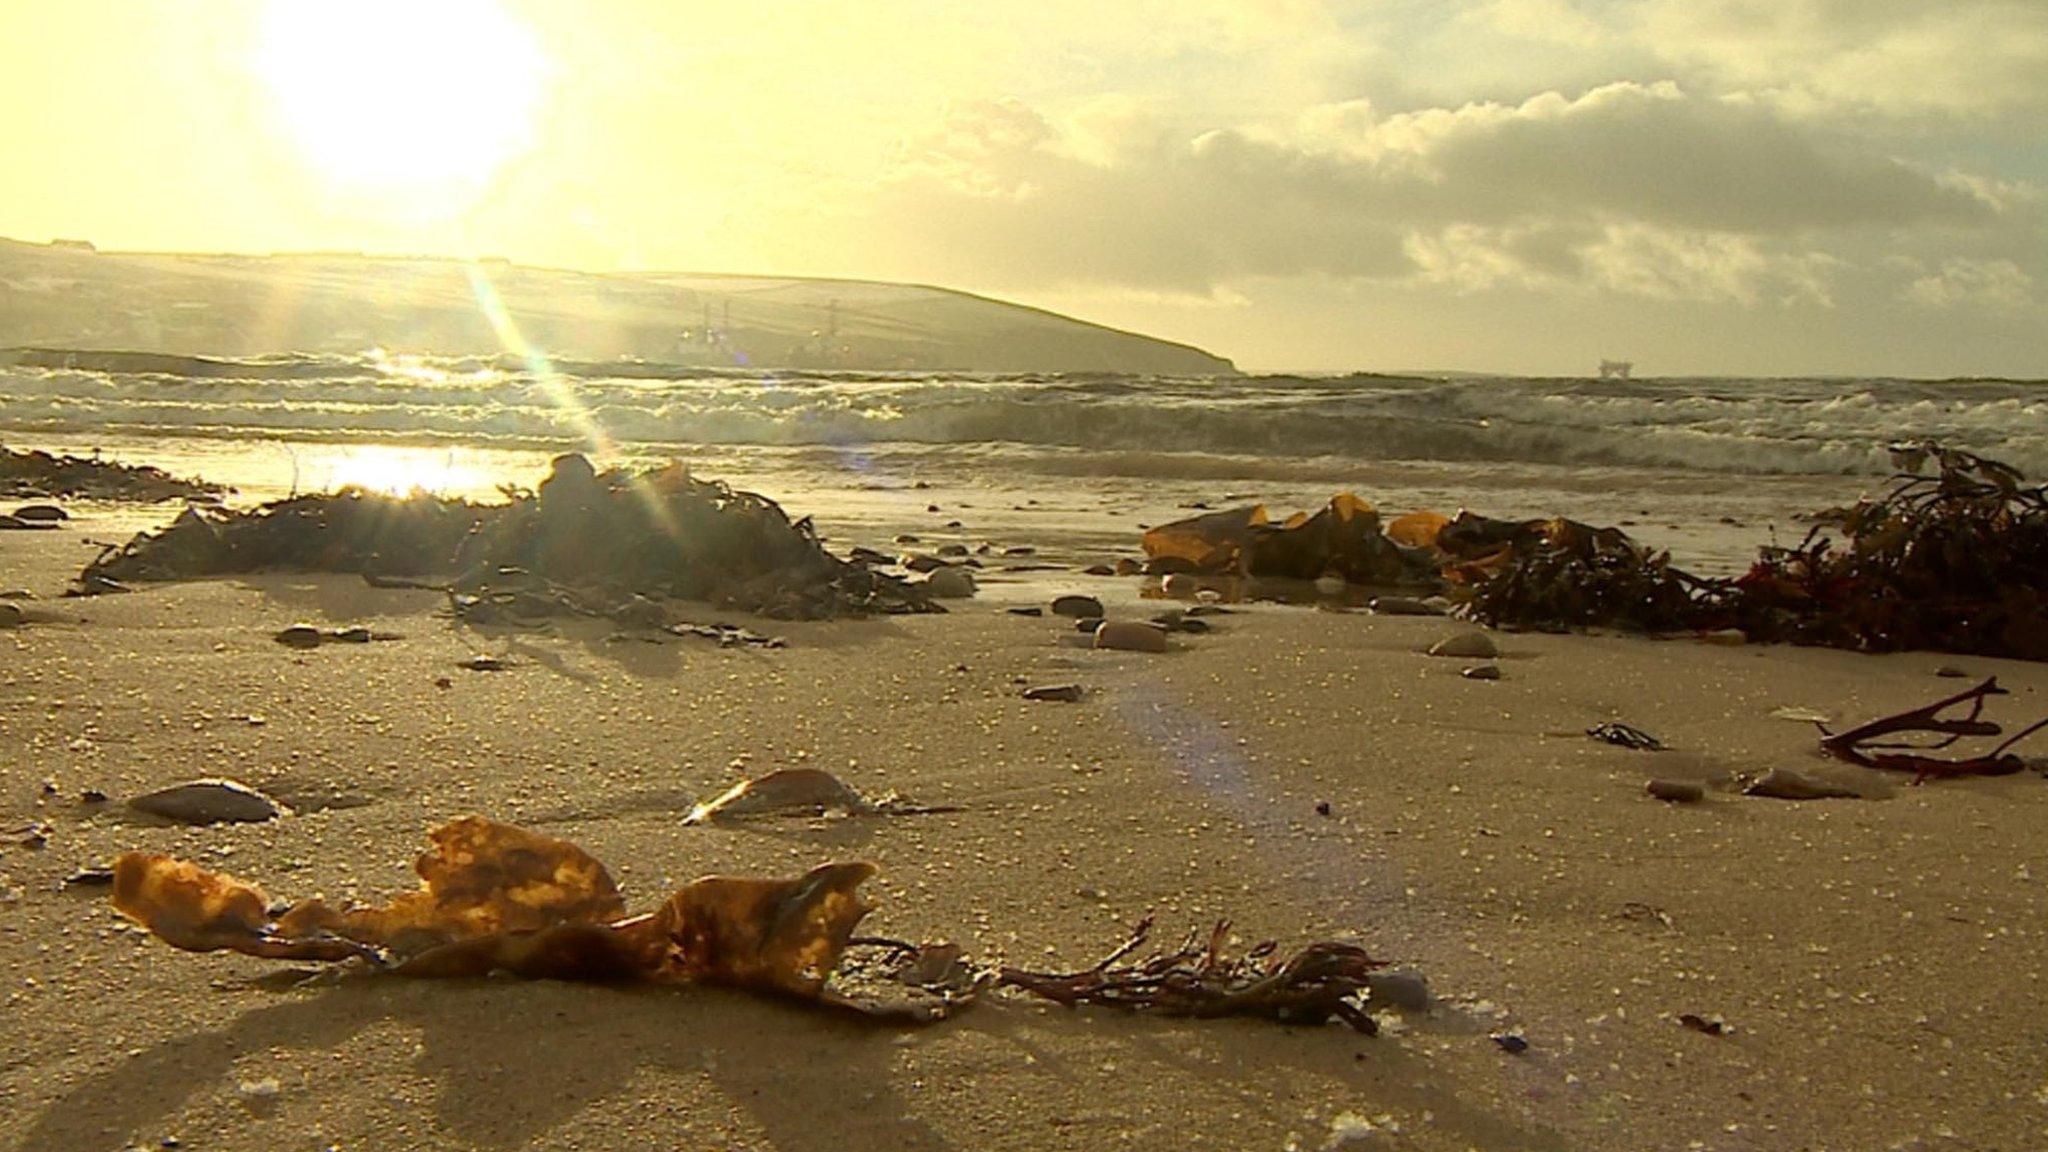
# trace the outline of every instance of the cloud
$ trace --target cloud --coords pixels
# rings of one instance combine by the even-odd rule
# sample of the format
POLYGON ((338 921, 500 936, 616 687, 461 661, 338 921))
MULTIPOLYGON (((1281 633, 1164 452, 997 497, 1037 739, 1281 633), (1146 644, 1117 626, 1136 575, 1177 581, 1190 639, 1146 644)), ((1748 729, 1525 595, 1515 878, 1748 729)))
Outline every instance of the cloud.
POLYGON ((1977 259, 1958 257, 1945 260, 1937 272, 1913 279, 1904 290, 1903 297, 1912 302, 1938 308, 1983 307, 2006 310, 2027 308, 2034 303, 2035 278, 2010 259, 1977 259))
POLYGON ((1949 173, 1930 173, 1761 103, 1702 97, 1669 83, 1613 83, 1573 96, 1550 91, 1514 104, 1487 102, 1382 115, 1364 100, 1314 106, 1282 120, 1194 133, 1177 130, 1145 101, 1097 101, 1059 120, 1017 101, 962 102, 934 130, 905 143, 885 180, 839 189, 835 207, 782 239, 812 251, 842 243, 897 254, 891 272, 1010 289, 1113 288, 1202 297, 1254 277, 1312 276, 1436 285, 1462 292, 1515 288, 1599 292, 1664 300, 1831 305, 1838 277, 1858 271, 1862 249, 1916 235, 1983 236, 2012 226, 2019 193, 1949 173))
POLYGON ((1642 34, 1668 58, 1696 63, 1721 75, 1728 82, 1768 89, 1790 107, 1857 108, 1892 115, 1931 113, 1983 117, 2048 110, 2048 24, 2038 0, 1947 0, 1936 4, 1892 0, 1657 0, 1642 19, 1642 34))

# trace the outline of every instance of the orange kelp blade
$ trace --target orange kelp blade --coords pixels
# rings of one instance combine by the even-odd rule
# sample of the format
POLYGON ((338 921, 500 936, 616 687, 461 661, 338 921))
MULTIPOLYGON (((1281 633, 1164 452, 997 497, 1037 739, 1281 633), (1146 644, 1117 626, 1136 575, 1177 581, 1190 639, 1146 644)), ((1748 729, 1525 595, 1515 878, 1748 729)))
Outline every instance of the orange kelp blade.
POLYGON ((269 959, 336 961, 375 954, 373 950, 355 942, 324 935, 296 938, 281 932, 268 913, 269 901, 260 888, 160 854, 129 852, 116 860, 113 900, 116 909, 174 947, 195 952, 230 950, 269 959))
POLYGON ((1208 572, 1230 571, 1249 547, 1257 528, 1268 524, 1268 514, 1263 505, 1251 505, 1172 522, 1147 531, 1142 538, 1142 546, 1147 555, 1155 559, 1171 558, 1186 561, 1196 570, 1208 572))
POLYGON ((294 935, 326 932, 381 947, 402 958, 455 941, 511 932, 534 932, 562 924, 605 924, 623 917, 626 908, 614 881, 602 864, 573 843, 476 816, 466 816, 436 827, 430 834, 432 850, 418 857, 414 866, 423 883, 418 890, 400 895, 384 906, 333 910, 317 899, 303 902, 279 916, 281 930, 294 935))

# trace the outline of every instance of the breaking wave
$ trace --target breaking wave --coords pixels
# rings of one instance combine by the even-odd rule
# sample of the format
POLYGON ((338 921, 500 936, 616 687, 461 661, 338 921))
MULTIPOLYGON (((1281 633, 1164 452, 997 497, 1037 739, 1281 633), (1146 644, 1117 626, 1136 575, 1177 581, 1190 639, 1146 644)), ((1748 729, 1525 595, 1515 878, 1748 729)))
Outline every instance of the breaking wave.
POLYGON ((1887 442, 1930 436, 2012 461, 2033 476, 2048 474, 2048 383, 1863 379, 1667 379, 1631 382, 1514 378, 1352 376, 1335 378, 1281 376, 1189 379, 1106 375, 985 377, 810 373, 751 373, 639 362, 555 365, 540 374, 509 358, 451 359, 299 355, 235 360, 132 353, 37 351, 10 353, 0 371, 0 428, 88 438, 95 434, 446 442, 547 448, 588 443, 593 428, 616 448, 651 451, 706 445, 800 447, 993 444, 1099 456, 1102 466, 1167 470, 1190 459, 1485 462, 1761 474, 1873 474, 1888 471, 1887 442))

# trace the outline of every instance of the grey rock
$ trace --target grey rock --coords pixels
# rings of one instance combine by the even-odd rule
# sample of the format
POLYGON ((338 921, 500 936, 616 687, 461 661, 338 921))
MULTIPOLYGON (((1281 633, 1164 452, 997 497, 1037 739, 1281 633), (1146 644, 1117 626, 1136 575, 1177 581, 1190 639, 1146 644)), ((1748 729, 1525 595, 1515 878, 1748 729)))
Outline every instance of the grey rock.
POLYGON ((976 591, 976 585, 972 573, 964 568, 949 567, 934 570, 925 578, 924 587, 932 597, 942 599, 962 599, 972 597, 976 591))
POLYGON ((1095 597, 1075 594, 1057 596, 1051 603, 1051 609, 1054 614, 1077 619, 1100 618, 1105 615, 1103 604, 1095 597))
POLYGON ((1748 783, 1743 790, 1748 795, 1793 800, 1807 800, 1833 798, 1860 798, 1860 793, 1853 790, 1792 769, 1775 767, 1748 783))
POLYGON ((1167 634, 1156 626, 1146 623, 1121 621, 1104 623, 1094 631, 1094 648, 1159 653, 1169 650, 1167 634))
POLYGON ((295 624, 279 631, 273 637, 274 641, 287 647, 298 649, 309 649, 318 647, 325 641, 326 635, 320 628, 307 624, 295 624))
POLYGON ((62 508, 48 504, 33 504, 19 507, 12 515, 23 521, 33 523, 54 523, 69 520, 69 515, 62 508))
POLYGON ((127 802, 128 808, 175 822, 198 825, 262 822, 291 814, 289 809, 263 793, 232 779, 204 778, 179 784, 132 798, 127 802))
POLYGON ((1083 698, 1083 689, 1078 684, 1067 684, 1045 685, 1029 687, 1022 692, 1023 699, 1037 701, 1078 702, 1083 698))
POLYGON ((1465 668, 1460 672, 1461 677, 1472 680, 1495 681, 1502 679, 1502 673, 1498 666, 1493 664, 1484 664, 1465 668))
POLYGON ((1662 778, 1654 778, 1646 782, 1645 789, 1647 794, 1660 800, 1677 803, 1695 803, 1705 799, 1706 789, 1704 783, 1696 780, 1682 780, 1662 778))
POLYGON ((1417 598, 1400 596, 1380 596, 1370 601, 1369 608, 1372 614, 1394 616, 1443 616, 1445 611, 1430 603, 1417 598))
POLYGON ((1438 641, 1427 650, 1430 656, 1472 659, 1492 659, 1501 655, 1497 646, 1486 634, 1476 631, 1468 631, 1453 634, 1438 641))
POLYGON ((1391 1007, 1404 1012, 1426 1012, 1433 1001, 1426 980, 1419 972, 1403 969, 1389 969, 1368 973, 1369 1004, 1373 1007, 1391 1007))

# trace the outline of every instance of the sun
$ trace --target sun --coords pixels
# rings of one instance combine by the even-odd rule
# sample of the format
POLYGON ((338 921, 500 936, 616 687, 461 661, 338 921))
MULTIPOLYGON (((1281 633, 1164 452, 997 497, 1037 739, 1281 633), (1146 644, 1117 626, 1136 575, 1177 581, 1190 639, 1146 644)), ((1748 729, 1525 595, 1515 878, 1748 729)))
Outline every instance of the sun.
POLYGON ((255 67, 270 92, 273 109, 294 143, 325 176, 349 191, 450 203, 480 194, 500 166, 529 146, 547 78, 547 59, 531 30, 494 0, 271 0, 260 28, 255 67))

